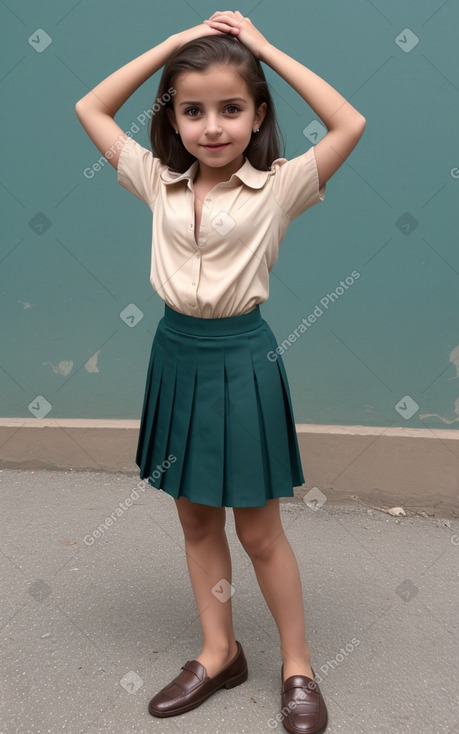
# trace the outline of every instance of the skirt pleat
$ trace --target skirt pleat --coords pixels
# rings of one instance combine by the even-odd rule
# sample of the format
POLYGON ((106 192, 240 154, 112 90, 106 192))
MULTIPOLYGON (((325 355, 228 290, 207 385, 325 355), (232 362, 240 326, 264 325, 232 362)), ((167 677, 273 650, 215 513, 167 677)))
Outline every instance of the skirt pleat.
POLYGON ((223 480, 224 436, 224 423, 218 411, 218 401, 224 393, 223 350, 213 343, 213 338, 208 338, 198 342, 196 353, 195 374, 195 387, 188 420, 189 426, 181 479, 182 494, 192 501, 222 506, 220 489, 223 480))
MULTIPOLYGON (((195 400, 196 382, 196 345, 192 343, 186 348, 178 348, 176 379, 180 389, 180 394, 176 391, 174 398, 174 403, 171 407, 170 428, 169 440, 167 449, 167 453, 174 461, 163 476, 162 489, 178 499, 179 492, 176 488, 180 487, 184 474, 185 459, 188 453, 191 440, 191 416, 195 400), (181 451, 177 451, 176 446, 181 447, 181 451)), ((153 486, 161 486, 159 482, 153 486)))
POLYGON ((146 385, 138 442, 136 456, 136 462, 141 470, 141 476, 144 476, 151 464, 151 451, 153 444, 153 439, 157 434, 156 428, 158 407, 163 375, 163 356, 162 351, 154 340, 151 354, 149 368, 147 374, 146 385))
MULTIPOLYGON (((261 353, 255 352, 252 358, 254 371, 256 376, 258 388, 260 409, 262 414, 262 424, 266 433, 266 438, 269 473, 269 485, 271 496, 276 496, 276 487, 285 486, 288 482, 293 486, 297 486, 305 480, 297 474, 296 468, 299 456, 292 461, 290 446, 292 440, 296 445, 296 431, 293 423, 293 435, 289 430, 293 421, 284 419, 283 415, 289 416, 289 410, 286 406, 283 381, 278 369, 278 359, 273 363, 267 361, 265 352, 261 353)), ((273 348, 278 346, 274 343, 273 348)))
POLYGON ((264 506, 269 498, 294 496, 293 487, 301 485, 304 481, 287 376, 280 355, 274 360, 268 359, 268 353, 278 346, 269 325, 262 318, 258 307, 248 314, 220 319, 205 319, 186 316, 165 307, 165 316, 159 322, 152 346, 147 374, 136 458, 141 478, 175 498, 185 496, 191 501, 217 507, 247 507, 264 506))
POLYGON ((257 338, 253 338, 252 347, 250 341, 251 337, 246 335, 240 349, 236 352, 228 351, 226 358, 226 363, 228 378, 228 393, 229 409, 227 413, 227 482, 228 492, 234 499, 237 506, 242 506, 248 496, 252 497, 254 506, 265 504, 269 480, 268 467, 266 461, 266 437, 259 405, 260 400, 256 383, 256 378, 252 365, 251 351, 256 348, 257 338))

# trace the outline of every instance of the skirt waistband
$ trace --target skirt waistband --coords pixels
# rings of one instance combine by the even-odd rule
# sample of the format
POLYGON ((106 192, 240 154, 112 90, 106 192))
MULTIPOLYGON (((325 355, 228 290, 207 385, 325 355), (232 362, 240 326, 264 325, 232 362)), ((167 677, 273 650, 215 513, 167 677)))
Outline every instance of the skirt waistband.
POLYGON ((229 335, 247 332, 257 328, 263 324, 263 319, 258 305, 250 312, 230 317, 214 318, 207 318, 195 317, 180 313, 171 308, 165 303, 164 321, 165 325, 175 330, 195 335, 210 336, 220 336, 229 335))

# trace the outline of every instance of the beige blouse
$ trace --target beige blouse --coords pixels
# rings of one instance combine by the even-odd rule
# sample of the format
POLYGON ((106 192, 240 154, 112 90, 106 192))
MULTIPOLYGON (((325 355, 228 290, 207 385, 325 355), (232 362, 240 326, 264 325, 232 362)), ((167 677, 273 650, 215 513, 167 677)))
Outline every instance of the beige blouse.
POLYGON ((268 171, 257 170, 246 157, 241 168, 226 181, 218 184, 209 191, 203 204, 198 246, 195 239, 194 195, 193 182, 199 165, 197 160, 182 174, 173 171, 129 136, 124 142, 120 154, 117 177, 119 183, 148 205, 153 213, 151 266, 150 281, 154 289, 170 308, 187 315, 205 318, 229 317, 245 313, 267 300, 269 293, 269 273, 277 260, 279 247, 291 222, 315 204, 324 200, 326 183, 319 189, 318 171, 313 146, 304 154, 289 160, 282 158, 276 159, 268 171))

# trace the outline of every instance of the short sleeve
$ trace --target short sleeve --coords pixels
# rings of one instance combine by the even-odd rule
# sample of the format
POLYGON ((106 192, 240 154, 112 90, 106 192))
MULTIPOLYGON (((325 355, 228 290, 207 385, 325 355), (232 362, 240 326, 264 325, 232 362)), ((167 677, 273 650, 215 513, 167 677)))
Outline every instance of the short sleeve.
POLYGON ((326 183, 319 190, 319 177, 313 146, 307 152, 290 160, 282 159, 277 159, 273 164, 275 171, 273 186, 273 196, 284 213, 288 218, 293 219, 304 213, 307 209, 324 200, 326 183))
POLYGON ((117 179, 120 184, 148 205, 152 210, 157 196, 160 177, 160 173, 164 165, 159 158, 154 157, 151 151, 145 148, 132 138, 128 137, 124 142, 120 152, 117 173, 117 179))

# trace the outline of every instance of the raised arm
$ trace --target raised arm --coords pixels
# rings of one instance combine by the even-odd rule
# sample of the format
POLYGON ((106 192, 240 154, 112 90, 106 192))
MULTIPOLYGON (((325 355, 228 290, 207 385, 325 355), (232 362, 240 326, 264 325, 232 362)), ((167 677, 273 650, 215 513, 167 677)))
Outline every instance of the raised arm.
POLYGON ((327 134, 313 147, 318 170, 320 187, 331 177, 344 162, 358 143, 364 131, 366 124, 365 118, 340 94, 335 89, 319 76, 275 47, 268 43, 264 48, 260 58, 272 68, 296 90, 324 123, 328 130, 327 134))
POLYGON ((262 61, 268 65, 296 90, 324 123, 328 130, 327 134, 314 146, 314 150, 319 174, 319 187, 324 184, 344 162, 357 144, 363 133, 366 125, 366 120, 349 102, 321 77, 274 46, 254 27, 249 18, 244 18, 240 12, 225 11, 224 13, 216 13, 204 22, 212 27, 225 31, 232 27, 240 40, 262 61))
POLYGON ((151 76, 163 66, 175 49, 192 39, 205 35, 221 35, 220 31, 211 28, 203 23, 190 29, 173 35, 155 47, 136 58, 113 73, 95 87, 75 104, 75 112, 84 129, 103 155, 110 153, 107 158, 112 166, 117 170, 120 150, 124 141, 128 137, 114 120, 115 114, 131 95, 151 76))

